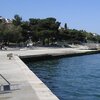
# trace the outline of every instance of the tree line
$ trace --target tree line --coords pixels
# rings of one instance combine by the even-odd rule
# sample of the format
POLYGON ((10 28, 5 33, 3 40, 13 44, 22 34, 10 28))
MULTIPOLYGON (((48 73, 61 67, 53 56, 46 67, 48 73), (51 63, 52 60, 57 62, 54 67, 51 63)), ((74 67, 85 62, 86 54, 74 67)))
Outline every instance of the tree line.
POLYGON ((67 41, 69 43, 79 43, 96 42, 100 42, 100 35, 94 35, 93 33, 87 32, 84 30, 69 29, 67 25, 67 23, 65 23, 64 27, 60 27, 60 22, 56 20, 56 18, 51 17, 43 19, 33 18, 29 18, 29 20, 28 21, 24 21, 21 19, 23 18, 18 15, 15 15, 14 18, 13 18, 11 23, 7 23, 3 20, 0 20, 0 42, 2 42, 8 45, 10 44, 8 43, 18 43, 16 44, 23 42, 24 44, 27 40, 31 39, 34 43, 41 42, 43 46, 44 45, 48 45, 53 44, 58 41, 63 42, 63 41, 67 41))

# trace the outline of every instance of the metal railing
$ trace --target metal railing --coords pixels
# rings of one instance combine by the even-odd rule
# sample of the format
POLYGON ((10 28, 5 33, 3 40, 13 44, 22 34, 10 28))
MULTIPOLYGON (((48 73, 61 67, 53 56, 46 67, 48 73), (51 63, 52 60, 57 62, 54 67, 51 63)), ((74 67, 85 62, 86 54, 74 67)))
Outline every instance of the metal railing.
POLYGON ((20 88, 18 84, 11 84, 4 76, 0 74, 0 75, 2 78, 3 79, 4 79, 7 84, 1 84, 0 87, 0 94, 5 93, 7 93, 15 90, 19 90, 20 88))

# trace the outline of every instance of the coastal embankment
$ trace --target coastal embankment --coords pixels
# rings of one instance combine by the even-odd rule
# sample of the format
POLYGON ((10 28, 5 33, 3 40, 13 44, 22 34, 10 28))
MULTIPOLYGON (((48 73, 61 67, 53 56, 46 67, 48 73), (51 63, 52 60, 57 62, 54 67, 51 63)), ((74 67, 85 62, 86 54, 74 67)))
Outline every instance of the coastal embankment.
POLYGON ((59 100, 51 91, 35 74, 31 71, 21 59, 30 59, 32 58, 40 60, 39 59, 39 58, 43 59, 48 58, 62 57, 67 56, 72 56, 88 54, 99 53, 100 51, 98 50, 82 50, 70 48, 50 48, 28 49, 24 48, 19 50, 18 50, 0 51, 0 100, 59 100), (11 56, 11 58, 9 58, 8 54, 12 55, 11 56))

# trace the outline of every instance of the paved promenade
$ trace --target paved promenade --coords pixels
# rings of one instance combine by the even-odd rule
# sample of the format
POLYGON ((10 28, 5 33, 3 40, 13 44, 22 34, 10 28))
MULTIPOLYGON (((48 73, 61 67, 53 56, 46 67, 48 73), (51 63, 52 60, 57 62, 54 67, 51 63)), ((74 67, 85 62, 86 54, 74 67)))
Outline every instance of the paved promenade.
MULTIPOLYGON (((8 80, 6 81, 9 81, 11 85, 11 90, 9 91, 0 91, 0 100, 39 100, 34 90, 34 88, 33 90, 29 82, 28 81, 26 76, 28 76, 24 73, 24 69, 22 69, 18 62, 17 62, 15 58, 14 58, 10 60, 8 59, 6 55, 1 55, 0 53, 0 74, 8 80)), ((0 85, 8 85, 8 84, 0 75, 0 85)))
POLYGON ((0 83, 0 100, 59 100, 51 91, 51 90, 47 88, 47 87, 32 71, 20 60, 19 56, 22 57, 36 56, 48 54, 49 55, 57 56, 60 55, 79 53, 89 52, 92 50, 80 50, 68 48, 66 49, 48 49, 49 48, 45 49, 31 50, 26 50, 24 47, 24 49, 13 51, 0 51, 0 83), (6 55, 10 53, 14 54, 13 55, 13 56, 10 61, 9 59, 6 55), (10 91, 8 87, 5 87, 5 92, 2 88, 2 86, 6 86, 10 84, 10 91))

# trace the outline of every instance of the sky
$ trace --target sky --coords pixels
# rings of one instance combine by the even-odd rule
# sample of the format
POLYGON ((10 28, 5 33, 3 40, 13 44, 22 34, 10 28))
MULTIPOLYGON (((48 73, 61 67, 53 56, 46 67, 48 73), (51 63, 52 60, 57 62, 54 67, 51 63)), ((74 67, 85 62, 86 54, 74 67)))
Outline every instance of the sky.
POLYGON ((57 19, 57 21, 61 22, 62 23, 61 26, 63 27, 66 22, 68 26, 68 28, 72 29, 85 30, 88 32, 96 33, 100 34, 100 0, 0 0, 0 16, 11 19, 15 17, 13 16, 16 14, 20 15, 23 19, 24 20, 28 20, 30 18, 41 18, 53 17, 57 19))

